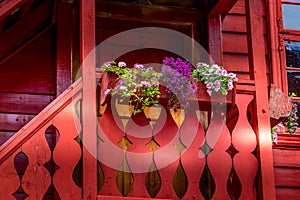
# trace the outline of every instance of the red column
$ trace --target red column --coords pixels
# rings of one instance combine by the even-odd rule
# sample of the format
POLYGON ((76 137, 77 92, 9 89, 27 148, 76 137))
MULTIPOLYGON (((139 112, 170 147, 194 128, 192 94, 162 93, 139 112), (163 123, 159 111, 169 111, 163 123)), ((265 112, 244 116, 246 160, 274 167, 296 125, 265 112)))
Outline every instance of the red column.
POLYGON ((82 136, 83 144, 83 175, 82 173, 83 181, 83 199, 96 199, 97 193, 97 175, 96 171, 97 167, 96 156, 96 98, 95 60, 95 55, 92 51, 95 47, 95 0, 80 0, 80 52, 81 68, 83 80, 82 99, 82 125, 83 131, 82 136))
POLYGON ((246 0, 245 3, 247 23, 249 62, 251 76, 255 81, 255 91, 256 89, 254 112, 254 128, 258 137, 258 146, 260 162, 260 170, 259 197, 263 199, 276 199, 275 192, 274 172, 273 161, 271 134, 269 109, 268 98, 267 66, 266 62, 263 26, 264 26, 263 19, 263 0, 246 0))

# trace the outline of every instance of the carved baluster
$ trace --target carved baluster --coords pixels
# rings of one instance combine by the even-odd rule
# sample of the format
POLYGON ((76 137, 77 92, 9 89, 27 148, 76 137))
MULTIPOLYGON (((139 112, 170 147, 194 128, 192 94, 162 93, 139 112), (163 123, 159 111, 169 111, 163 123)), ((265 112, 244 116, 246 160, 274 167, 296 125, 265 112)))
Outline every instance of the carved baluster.
POLYGON ((61 199, 81 199, 81 189, 74 183, 72 175, 73 171, 81 156, 81 149, 78 143, 74 140, 78 135, 79 130, 76 129, 76 124, 79 124, 77 118, 73 115, 72 104, 69 105, 56 116, 55 116, 53 120, 53 124, 59 132, 59 139, 53 152, 53 159, 59 168, 56 171, 53 176, 53 183, 61 199))
POLYGON ((232 165, 232 160, 230 156, 226 151, 230 146, 231 140, 230 133, 225 123, 225 117, 223 113, 217 109, 221 109, 218 106, 212 114, 212 118, 206 133, 206 139, 208 144, 212 150, 207 157, 207 163, 211 173, 213 176, 216 187, 212 199, 230 199, 228 194, 226 185, 231 171, 232 165))
POLYGON ((0 165, 0 190, 0 195, 1 199, 10 200, 14 200, 16 199, 12 194, 16 192, 18 189, 20 185, 20 179, 14 166, 14 157, 21 151, 21 147, 20 149, 18 149, 7 159, 2 163, 0 165))
POLYGON ((154 131, 155 139, 160 146, 154 153, 154 159, 160 174, 161 178, 162 185, 160 190, 156 197, 159 198, 163 198, 178 199, 173 187, 173 181, 174 175, 179 164, 180 153, 176 150, 175 146, 179 143, 179 138, 178 127, 180 127, 183 121, 184 115, 182 111, 178 110, 175 112, 172 110, 162 108, 162 112, 160 117, 166 120, 160 120, 156 123, 154 131))
POLYGON ((235 149, 239 152, 234 156, 233 161, 234 168, 240 180, 242 187, 241 195, 239 199, 256 199, 256 194, 253 187, 255 178, 258 168, 258 162, 256 158, 252 153, 255 149, 257 145, 256 136, 251 126, 248 121, 247 116, 247 108, 249 104, 253 99, 253 95, 238 94, 236 97, 236 102, 239 112, 239 117, 236 125, 232 133, 232 143, 235 149))
POLYGON ((47 127, 43 127, 31 138, 22 146, 22 150, 28 159, 28 165, 25 172, 24 176, 22 178, 22 187, 24 191, 28 196, 27 198, 28 200, 33 199, 31 200, 38 199, 42 199, 49 187, 51 183, 51 177, 49 171, 45 168, 44 164, 48 162, 51 158, 51 151, 44 135, 47 127))
POLYGON ((98 143, 98 160, 100 161, 101 165, 104 175, 104 183, 102 189, 98 193, 102 195, 111 195, 111 194, 115 195, 120 194, 119 190, 118 190, 116 182, 117 172, 122 164, 124 156, 123 150, 118 144, 124 135, 124 127, 118 113, 116 111, 115 106, 113 110, 110 103, 110 102, 106 104, 106 108, 103 114, 99 120, 98 127, 98 137, 100 138, 101 142, 98 143))
POLYGON ((183 199, 189 200, 192 199, 204 199, 199 189, 199 184, 203 169, 204 169, 206 161, 205 156, 200 149, 204 142, 204 130, 200 123, 198 119, 195 111, 189 110, 187 114, 183 123, 180 129, 180 138, 183 143, 187 148, 181 157, 181 161, 187 175, 188 179, 188 186, 187 191, 183 199))

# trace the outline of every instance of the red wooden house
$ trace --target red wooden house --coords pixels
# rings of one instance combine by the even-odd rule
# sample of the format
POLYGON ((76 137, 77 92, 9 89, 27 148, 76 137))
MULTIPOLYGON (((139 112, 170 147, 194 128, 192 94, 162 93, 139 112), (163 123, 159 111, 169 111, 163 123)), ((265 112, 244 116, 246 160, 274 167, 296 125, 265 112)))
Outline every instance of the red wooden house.
MULTIPOLYGON (((287 95, 289 91, 300 95, 298 84, 300 70, 299 66, 300 26, 298 21, 300 2, 296 0, 193 0, 187 1, 171 0, 0 0, 0 199, 141 199, 300 199, 300 168, 299 134, 279 133, 278 144, 274 145, 271 138, 271 127, 277 122, 269 108, 271 88, 275 87, 287 95), (191 108, 183 118, 166 108, 153 118, 147 113, 134 116, 140 126, 136 128, 120 104, 117 110, 111 109, 116 102, 111 101, 101 106, 103 89, 98 85, 102 74, 100 67, 105 60, 113 58, 131 63, 160 63, 165 56, 173 55, 170 49, 190 59, 197 59, 195 43, 202 45, 216 63, 237 74, 238 80, 233 94, 224 105, 213 107, 207 106, 199 112, 191 108), (159 131, 152 137, 137 137, 123 132, 151 133, 150 118, 157 124, 164 120, 159 131), (159 28, 142 35, 138 30, 151 27, 159 28), (126 37, 114 38, 116 35, 130 31, 126 37), (218 140, 214 141, 216 128, 220 134, 218 140), (179 37, 180 33, 193 40, 179 37)), ((277 111, 286 105, 277 104, 277 111)))

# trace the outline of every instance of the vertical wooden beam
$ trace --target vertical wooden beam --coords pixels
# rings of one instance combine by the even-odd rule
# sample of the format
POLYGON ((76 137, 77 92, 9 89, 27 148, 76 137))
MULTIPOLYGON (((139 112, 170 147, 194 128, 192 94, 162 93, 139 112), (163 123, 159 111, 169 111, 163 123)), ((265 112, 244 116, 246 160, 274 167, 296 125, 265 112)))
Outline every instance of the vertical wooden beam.
POLYGON ((72 56, 73 26, 73 17, 72 4, 60 1, 58 3, 58 7, 57 30, 57 49, 56 64, 57 68, 56 73, 56 94, 57 96, 63 92, 71 83, 72 56))
POLYGON ((267 0, 267 5, 268 13, 267 17, 268 23, 268 27, 270 51, 270 59, 271 73, 272 83, 276 86, 280 88, 282 88, 282 77, 280 63, 278 48, 279 48, 278 32, 277 23, 278 23, 276 9, 277 11, 277 5, 276 0, 267 0))
POLYGON ((217 63, 218 65, 222 65, 223 60, 222 45, 222 41, 221 22, 221 15, 216 16, 218 17, 208 18, 209 40, 209 50, 210 56, 214 63, 217 63))
POLYGON ((247 21, 247 31, 249 59, 249 64, 252 75, 255 81, 255 87, 256 91, 254 111, 254 128, 258 137, 258 145, 260 164, 260 170, 259 191, 259 199, 276 199, 275 190, 274 172, 272 148, 270 122, 270 118, 268 100, 268 96, 267 67, 265 55, 265 51, 263 27, 264 26, 262 13, 263 15, 263 0, 245 0, 246 15, 247 21))
POLYGON ((95 54, 90 52, 95 48, 95 0, 80 0, 80 57, 82 70, 83 84, 83 88, 82 92, 83 96, 82 103, 82 125, 83 131, 82 135, 83 145, 83 172, 82 176, 83 178, 83 200, 92 199, 96 199, 97 193, 97 176, 96 169, 97 171, 96 152, 96 137, 97 139, 96 130, 96 90, 95 67, 95 54))

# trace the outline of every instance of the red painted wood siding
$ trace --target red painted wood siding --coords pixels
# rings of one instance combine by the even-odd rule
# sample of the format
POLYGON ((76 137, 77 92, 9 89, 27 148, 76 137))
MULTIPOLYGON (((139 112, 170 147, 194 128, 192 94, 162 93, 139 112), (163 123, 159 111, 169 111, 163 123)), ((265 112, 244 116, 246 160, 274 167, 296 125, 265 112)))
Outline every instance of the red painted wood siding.
MULTIPOLYGON (((0 65, 0 145, 12 136, 35 116, 55 98, 55 37, 53 30, 51 30, 35 41, 30 45, 17 54, 9 60, 0 65)), ((20 154, 14 160, 18 172, 21 177, 24 173, 22 167, 26 166, 27 159, 24 155, 20 154)), ((24 199, 25 195, 22 190, 19 190, 14 194, 17 199, 24 199)), ((51 188, 45 196, 45 199, 51 199, 52 192, 51 188)), ((46 134, 47 141, 51 143, 53 134, 46 134)))
MULTIPOLYGON (((237 73, 239 79, 251 80, 250 73, 248 56, 247 41, 246 18, 245 11, 245 7, 244 0, 239 0, 236 4, 231 10, 228 15, 224 18, 223 23, 222 35, 223 39, 223 63, 226 68, 231 71, 237 73)), ((268 51, 267 36, 266 15, 266 9, 264 4, 263 10, 265 11, 262 15, 264 22, 264 29, 265 39, 262 45, 264 45, 266 50, 266 59, 268 63, 268 51)), ((267 72, 269 75, 269 67, 267 67, 267 72)))
POLYGON ((300 151, 299 147, 277 147, 275 146, 273 150, 274 162, 275 179, 276 191, 276 198, 279 200, 283 200, 287 199, 292 200, 298 200, 300 195, 300 161, 299 159, 300 155, 300 151))

